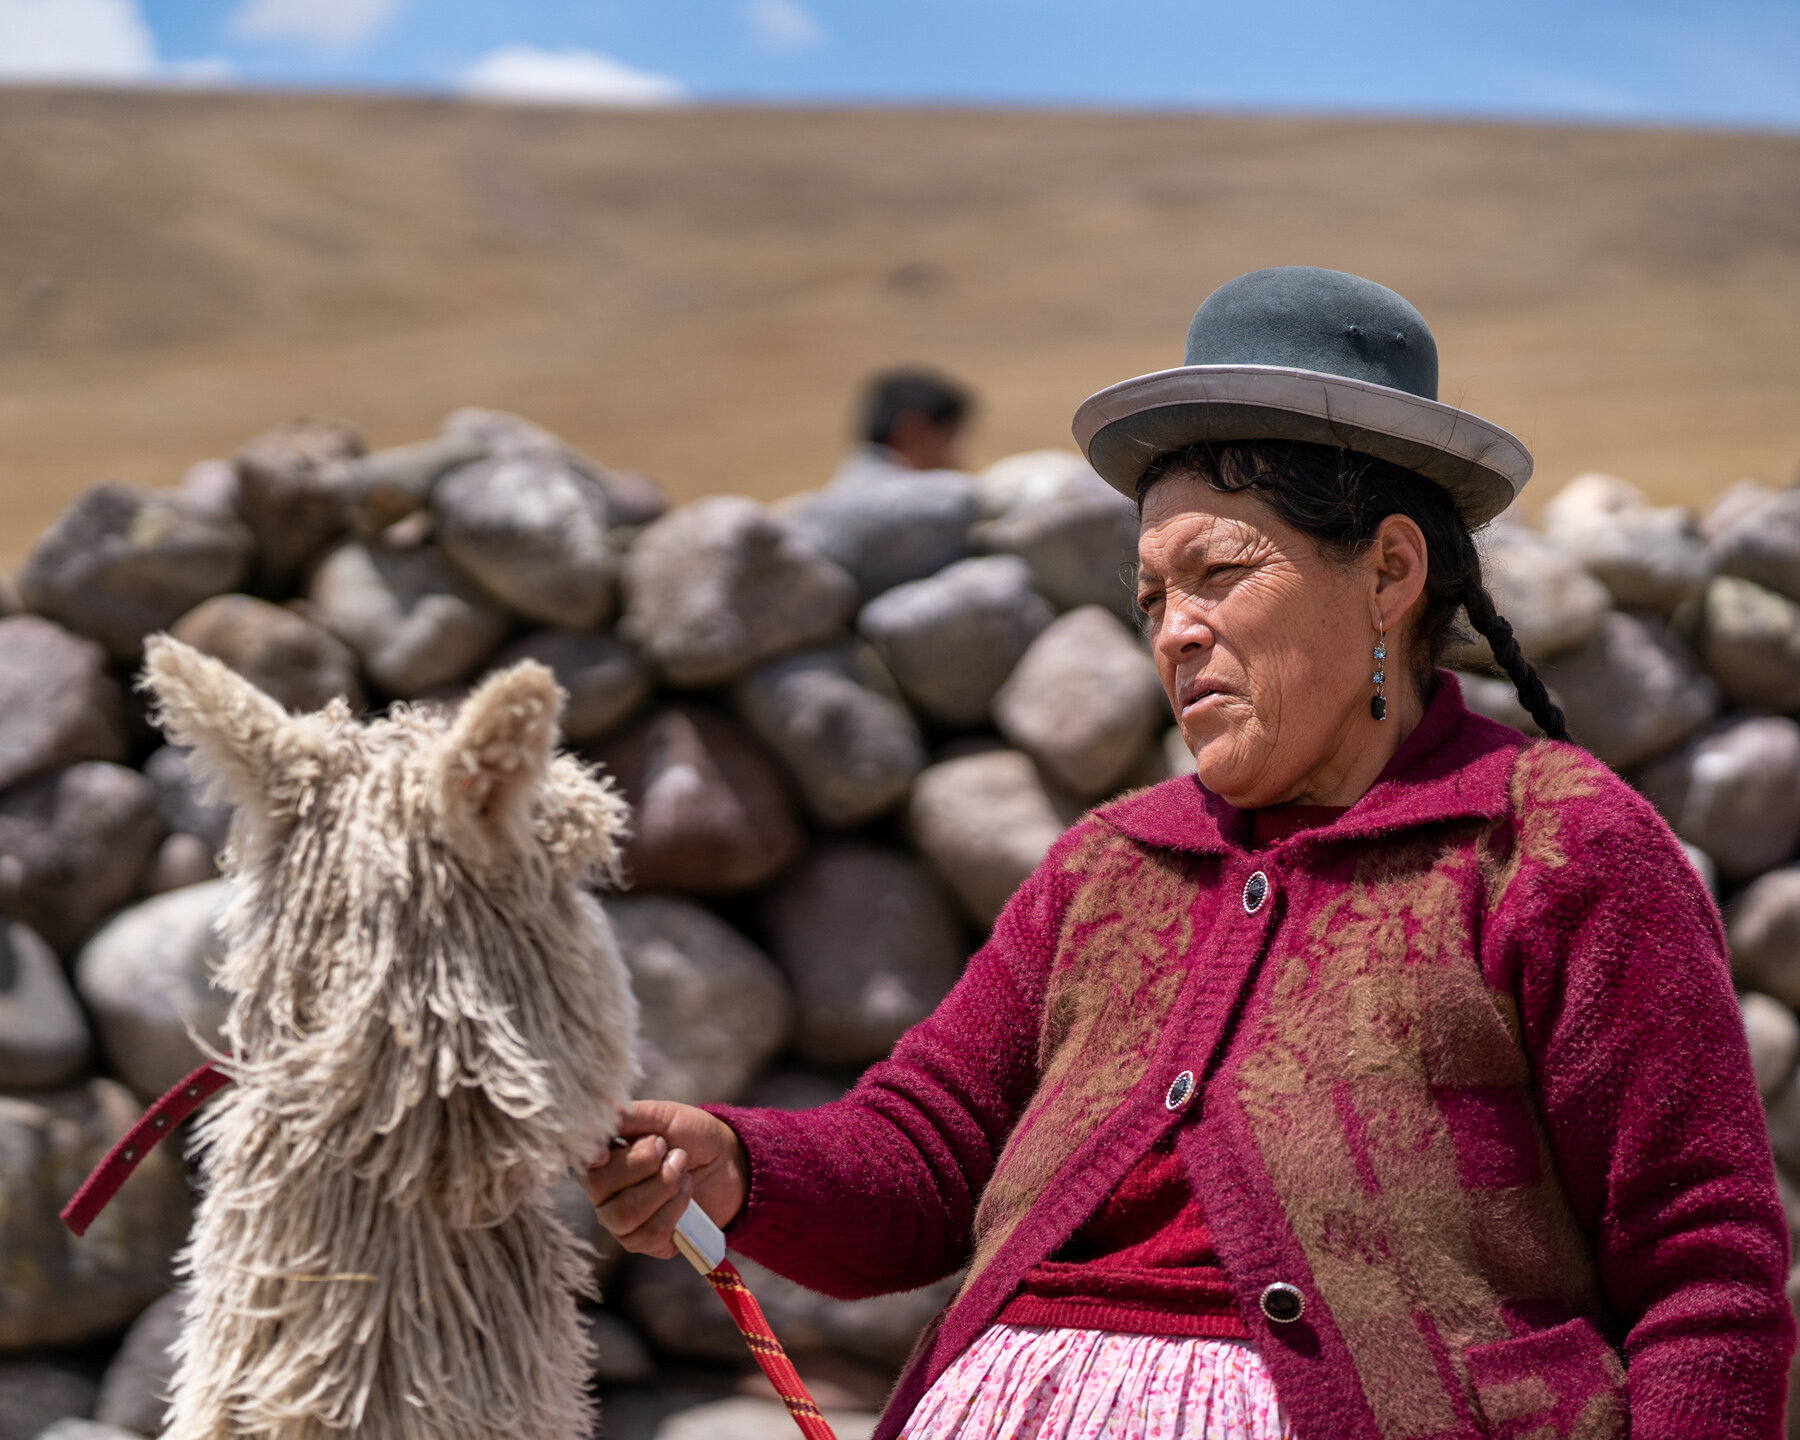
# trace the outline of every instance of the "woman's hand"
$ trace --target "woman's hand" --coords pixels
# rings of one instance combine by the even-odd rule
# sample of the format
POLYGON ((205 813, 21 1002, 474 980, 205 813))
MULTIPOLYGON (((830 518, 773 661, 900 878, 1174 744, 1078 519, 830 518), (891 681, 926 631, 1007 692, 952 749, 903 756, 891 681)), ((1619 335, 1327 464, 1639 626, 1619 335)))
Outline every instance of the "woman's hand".
POLYGON ((585 1171, 582 1181, 602 1226, 628 1250, 668 1259, 678 1254, 671 1236, 690 1198, 721 1228, 737 1215, 747 1199, 748 1161, 741 1142, 728 1124, 695 1107, 668 1101, 638 1101, 625 1107, 618 1133, 631 1144, 613 1148, 585 1171))

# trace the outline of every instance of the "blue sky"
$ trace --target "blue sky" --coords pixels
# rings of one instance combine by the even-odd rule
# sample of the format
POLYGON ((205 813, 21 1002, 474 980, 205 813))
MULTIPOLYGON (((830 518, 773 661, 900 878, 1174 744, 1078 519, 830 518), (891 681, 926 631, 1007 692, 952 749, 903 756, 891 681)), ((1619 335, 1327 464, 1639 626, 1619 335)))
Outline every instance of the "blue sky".
POLYGON ((376 88, 609 104, 740 102, 1087 105, 1516 116, 1800 129, 1800 0, 1044 0, 371 0, 0 0, 0 80, 376 88))

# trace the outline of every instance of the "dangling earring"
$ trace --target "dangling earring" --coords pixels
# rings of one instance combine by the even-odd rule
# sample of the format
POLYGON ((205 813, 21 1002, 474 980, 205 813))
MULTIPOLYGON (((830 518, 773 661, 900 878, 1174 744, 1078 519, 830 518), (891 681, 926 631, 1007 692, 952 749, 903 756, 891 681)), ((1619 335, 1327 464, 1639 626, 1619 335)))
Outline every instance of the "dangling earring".
POLYGON ((1387 654, 1385 643, 1385 624, 1378 621, 1379 634, 1377 643, 1373 650, 1374 668, 1372 679, 1376 689, 1370 704, 1372 717, 1377 721, 1386 720, 1387 704, 1385 697, 1385 662, 1387 654))

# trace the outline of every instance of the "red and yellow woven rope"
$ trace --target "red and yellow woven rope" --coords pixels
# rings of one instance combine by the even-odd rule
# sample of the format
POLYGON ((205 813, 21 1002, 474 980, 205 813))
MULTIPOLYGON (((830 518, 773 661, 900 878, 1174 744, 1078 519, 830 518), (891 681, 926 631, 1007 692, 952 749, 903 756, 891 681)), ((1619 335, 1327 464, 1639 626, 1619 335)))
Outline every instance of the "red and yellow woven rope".
POLYGON ((835 1440, 835 1436, 768 1323, 758 1303, 733 1264, 726 1259, 705 1275, 730 1313, 751 1352, 807 1440, 835 1440))

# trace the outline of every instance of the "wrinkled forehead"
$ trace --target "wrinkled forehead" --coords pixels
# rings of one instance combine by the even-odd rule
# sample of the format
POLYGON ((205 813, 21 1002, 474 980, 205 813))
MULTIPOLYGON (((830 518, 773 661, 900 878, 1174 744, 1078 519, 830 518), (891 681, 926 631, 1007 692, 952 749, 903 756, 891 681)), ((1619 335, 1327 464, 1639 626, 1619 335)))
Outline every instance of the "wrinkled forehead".
POLYGON ((1238 563, 1285 552, 1304 542, 1304 537, 1281 521, 1263 500, 1253 494, 1220 492, 1203 482, 1176 477, 1157 484, 1146 497, 1138 541, 1140 574, 1160 575, 1207 565, 1238 563))

